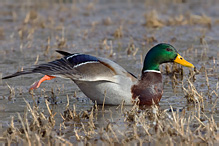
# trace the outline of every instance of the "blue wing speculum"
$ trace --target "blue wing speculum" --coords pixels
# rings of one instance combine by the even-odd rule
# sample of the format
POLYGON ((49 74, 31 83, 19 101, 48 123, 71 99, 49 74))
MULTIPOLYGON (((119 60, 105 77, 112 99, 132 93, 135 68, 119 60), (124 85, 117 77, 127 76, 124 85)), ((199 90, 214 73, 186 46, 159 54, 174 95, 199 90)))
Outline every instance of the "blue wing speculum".
POLYGON ((98 63, 99 61, 96 57, 84 54, 80 54, 76 53, 69 56, 66 56, 65 59, 71 64, 73 65, 71 66, 75 68, 88 63, 96 63, 94 62, 98 63))

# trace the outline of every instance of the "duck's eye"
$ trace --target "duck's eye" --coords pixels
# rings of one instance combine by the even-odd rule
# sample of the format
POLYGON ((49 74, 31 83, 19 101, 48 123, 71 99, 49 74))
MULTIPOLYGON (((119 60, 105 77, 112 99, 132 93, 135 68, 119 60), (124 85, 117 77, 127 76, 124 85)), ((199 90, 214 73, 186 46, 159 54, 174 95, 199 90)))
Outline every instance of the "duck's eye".
POLYGON ((171 52, 172 50, 173 49, 167 48, 166 47, 166 51, 171 52))

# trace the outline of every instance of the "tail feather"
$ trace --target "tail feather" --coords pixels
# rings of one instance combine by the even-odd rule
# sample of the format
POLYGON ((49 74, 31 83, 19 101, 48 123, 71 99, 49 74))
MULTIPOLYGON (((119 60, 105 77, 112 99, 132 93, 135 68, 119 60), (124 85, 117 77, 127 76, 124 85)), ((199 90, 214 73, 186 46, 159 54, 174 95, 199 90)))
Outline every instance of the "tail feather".
POLYGON ((58 50, 55 51, 63 55, 64 56, 69 56, 73 54, 63 51, 59 50, 58 50))

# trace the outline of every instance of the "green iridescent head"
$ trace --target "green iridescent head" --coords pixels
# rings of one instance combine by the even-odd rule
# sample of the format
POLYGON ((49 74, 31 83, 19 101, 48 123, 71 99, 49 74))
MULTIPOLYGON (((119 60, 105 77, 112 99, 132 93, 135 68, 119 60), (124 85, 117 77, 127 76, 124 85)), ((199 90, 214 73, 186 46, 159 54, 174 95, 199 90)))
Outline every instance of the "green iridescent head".
POLYGON ((172 45, 163 43, 161 43, 155 46, 151 49, 149 51, 146 56, 144 61, 143 72, 146 70, 154 70, 159 71, 159 65, 163 63, 171 62, 175 62, 187 67, 193 67, 194 69, 194 66, 190 63, 183 59, 184 58, 180 56, 177 51, 172 45))

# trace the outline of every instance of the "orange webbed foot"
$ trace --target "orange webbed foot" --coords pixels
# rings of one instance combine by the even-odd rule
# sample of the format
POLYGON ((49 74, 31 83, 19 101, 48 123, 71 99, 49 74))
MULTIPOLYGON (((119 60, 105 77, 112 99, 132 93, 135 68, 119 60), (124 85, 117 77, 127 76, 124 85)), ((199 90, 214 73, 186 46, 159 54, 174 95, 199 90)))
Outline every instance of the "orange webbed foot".
POLYGON ((33 83, 30 88, 29 90, 33 90, 39 87, 41 83, 47 80, 50 80, 57 77, 54 76, 46 75, 38 81, 33 83))

